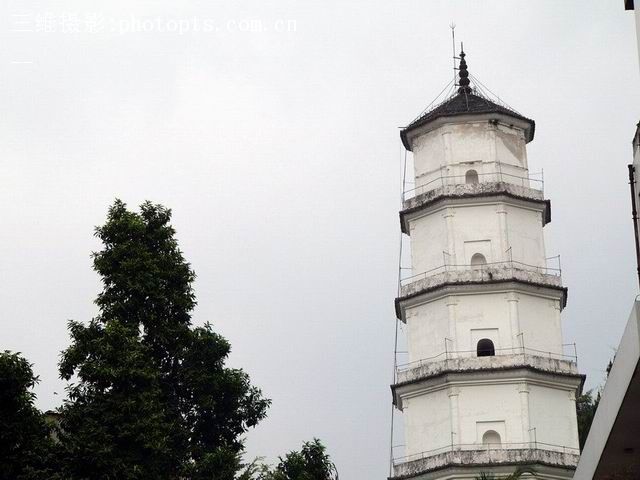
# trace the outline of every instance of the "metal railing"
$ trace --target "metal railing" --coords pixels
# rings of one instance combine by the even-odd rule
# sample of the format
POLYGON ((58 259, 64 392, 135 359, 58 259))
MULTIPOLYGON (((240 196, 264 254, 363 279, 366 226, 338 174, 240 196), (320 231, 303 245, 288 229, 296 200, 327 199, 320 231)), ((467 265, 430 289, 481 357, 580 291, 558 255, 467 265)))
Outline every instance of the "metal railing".
MULTIPOLYGON (((573 344, 563 344, 563 347, 572 346, 575 350, 573 355, 542 350, 520 346, 501 348, 495 348, 495 356, 517 355, 524 356, 529 355, 558 360, 564 360, 577 364, 577 352, 575 343, 573 344)), ((439 361, 462 358, 478 358, 477 350, 446 350, 438 354, 430 357, 426 357, 419 360, 397 365, 397 373, 403 372, 439 361)), ((445 348, 446 342, 450 339, 445 339, 445 348)), ((488 357, 479 357, 483 359, 488 357)))
POLYGON ((565 446, 535 441, 527 442, 495 443, 482 444, 480 443, 466 444, 452 444, 442 447, 406 456, 394 457, 393 462, 394 466, 401 464, 426 458, 445 453, 459 451, 472 451, 485 452, 511 450, 532 450, 539 449, 555 451, 559 453, 579 455, 579 448, 565 446))
POLYGON ((467 183, 467 175, 442 175, 414 188, 410 189, 404 191, 402 197, 403 202, 418 195, 422 194, 440 187, 448 186, 494 182, 504 182, 544 192, 544 181, 542 173, 529 174, 526 176, 522 176, 496 171, 498 172, 481 173, 477 173, 478 179, 478 183, 467 183), (536 178, 539 174, 543 178, 536 178))
POLYGON ((490 271, 498 269, 515 269, 534 272, 546 275, 551 275, 561 277, 561 272, 560 255, 547 258, 546 261, 553 260, 557 261, 557 267, 541 266, 528 264, 514 260, 510 260, 473 265, 469 264, 444 264, 426 271, 401 279, 401 286, 405 286, 419 280, 425 279, 431 276, 450 271, 490 271))

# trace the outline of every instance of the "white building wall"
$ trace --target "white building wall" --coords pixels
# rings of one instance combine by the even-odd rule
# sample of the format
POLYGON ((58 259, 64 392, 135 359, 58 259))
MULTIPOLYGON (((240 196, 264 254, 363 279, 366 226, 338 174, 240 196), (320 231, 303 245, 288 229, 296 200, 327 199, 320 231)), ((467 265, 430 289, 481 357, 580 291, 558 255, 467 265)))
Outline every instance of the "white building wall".
POLYGON ((476 204, 445 207, 410 221, 412 268, 414 275, 430 271, 445 264, 452 265, 470 265, 473 253, 483 253, 488 263, 512 260, 543 269, 546 265, 546 255, 542 227, 542 212, 522 207, 509 205, 502 202, 489 201, 485 204, 476 204))
MULTIPOLYGON (((460 207, 454 209, 453 222, 455 242, 455 252, 457 263, 461 265, 470 265, 473 253, 481 253, 485 256, 488 263, 497 262, 502 260, 500 248, 500 232, 498 215, 496 213, 496 205, 489 204, 460 207)), ((416 245, 418 249, 426 246, 416 245)))
POLYGON ((412 271, 414 275, 425 272, 435 268, 441 267, 445 262, 445 256, 443 252, 448 251, 449 247, 446 216, 448 210, 444 209, 434 213, 420 218, 410 223, 411 249, 412 271))
POLYGON ((486 120, 481 121, 460 121, 456 123, 449 123, 424 134, 413 140, 414 175, 415 173, 416 189, 426 185, 434 188, 441 185, 440 177, 460 176, 459 180, 451 179, 445 181, 451 183, 464 183, 464 176, 467 170, 473 169, 477 171, 481 181, 496 181, 501 180, 522 185, 522 180, 514 177, 527 177, 527 163, 524 133, 522 129, 499 124, 495 125, 486 120), (499 177, 500 172, 514 176, 499 177))
MULTIPOLYGON (((452 379, 435 379, 426 390, 411 390, 401 401, 405 423, 405 454, 409 456, 457 445, 482 444, 482 436, 488 429, 498 432, 503 445, 529 443, 531 428, 535 427, 538 441, 572 447, 577 445, 575 405, 566 386, 530 385, 528 380, 538 374, 526 369, 510 374, 481 372, 472 369, 452 379)), ((559 301, 547 297, 536 287, 525 284, 514 286, 505 284, 499 292, 475 286, 476 290, 432 299, 405 309, 409 362, 442 360, 458 356, 475 356, 478 339, 491 338, 498 355, 520 353, 521 346, 559 355, 563 354, 559 301)), ((470 265, 473 254, 482 253, 488 263, 512 261, 541 268, 546 267, 542 213, 511 200, 501 200, 487 196, 480 203, 457 201, 429 211, 409 221, 413 275, 418 275, 447 265, 462 269, 470 265)), ((455 120, 430 131, 412 140, 417 195, 446 184, 464 184, 466 171, 472 169, 478 173, 479 181, 500 181, 537 188, 525 179, 528 175, 525 137, 522 129, 484 120, 479 121, 455 120)))
POLYGON ((528 169, 526 153, 526 142, 523 130, 499 124, 493 128, 495 132, 496 152, 497 158, 500 163, 504 165, 509 165, 528 169))
POLYGON ((405 406, 407 456, 441 449, 445 449, 451 445, 481 446, 484 433, 494 429, 500 436, 500 442, 504 448, 522 448, 531 442, 539 442, 538 447, 557 450, 578 448, 577 420, 575 414, 575 396, 571 391, 526 382, 518 378, 507 382, 477 384, 454 384, 413 397, 404 400, 405 406))
POLYGON ((563 353, 559 305, 559 301, 521 292, 504 291, 493 293, 482 293, 448 296, 411 308, 407 310, 407 334, 409 357, 409 362, 428 359, 440 354, 439 361, 445 358, 445 352, 467 352, 463 355, 473 355, 477 348, 478 339, 487 338, 493 341, 497 354, 508 354, 519 353, 523 343, 526 348, 541 351, 543 356, 551 352, 554 359, 563 353))
POLYGON ((542 213, 538 211, 531 210, 524 208, 505 205, 507 229, 508 229, 508 245, 511 249, 512 259, 529 265, 542 267, 546 266, 546 256, 544 238, 543 234, 542 213))
MULTIPOLYGON (((560 304, 558 300, 521 294, 517 296, 520 329, 523 334, 523 340, 525 348, 538 350, 542 352, 550 352, 553 354, 563 354, 563 342, 560 312, 560 304)), ((545 355, 545 353, 540 353, 540 355, 545 355)))
POLYGON ((537 385, 530 385, 530 426, 535 429, 535 439, 532 431, 531 440, 561 447, 579 448, 575 399, 575 393, 566 390, 537 385))
POLYGON ((450 402, 447 389, 440 389, 421 396, 405 399, 406 409, 405 437, 406 455, 412 455, 444 447, 451 444, 451 425, 450 402))
POLYGON ((470 386, 460 387, 459 403, 460 407, 460 444, 482 444, 482 437, 484 433, 495 425, 502 426, 503 431, 498 431, 501 437, 501 444, 522 442, 522 430, 521 411, 517 384, 495 384, 491 385, 470 386))
POLYGON ((487 338, 493 341, 498 354, 502 348, 511 348, 509 314, 508 305, 502 293, 489 294, 463 295, 457 296, 457 336, 456 340, 457 350, 475 352, 477 344, 480 339, 487 338))
POLYGON ((636 1, 634 2, 634 11, 636 28, 636 32, 639 60, 640 58, 640 2, 636 1))
POLYGON ((520 386, 518 382, 487 385, 456 385, 439 389, 405 400, 407 455, 413 455, 438 449, 445 449, 452 444, 457 445, 482 445, 482 437, 489 429, 498 432, 502 444, 527 442, 523 430, 520 386))
POLYGON ((407 337, 409 357, 409 362, 412 362, 432 357, 444 353, 445 349, 445 339, 450 335, 449 326, 449 308, 446 297, 432 302, 427 305, 418 306, 407 311, 407 337))

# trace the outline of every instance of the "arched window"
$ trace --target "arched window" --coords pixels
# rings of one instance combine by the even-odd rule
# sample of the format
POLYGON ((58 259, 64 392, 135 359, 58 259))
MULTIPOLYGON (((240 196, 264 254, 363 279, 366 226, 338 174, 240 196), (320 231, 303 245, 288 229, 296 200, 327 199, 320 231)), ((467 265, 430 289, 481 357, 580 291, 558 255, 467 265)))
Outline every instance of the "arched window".
POLYGON ((495 431, 493 430, 489 430, 484 433, 484 434, 482 438, 482 442, 484 445, 499 446, 501 443, 501 438, 499 434, 495 431))
POLYGON ((484 255, 480 253, 475 253, 471 258, 471 266, 473 267, 477 267, 482 266, 488 264, 484 255))
POLYGON ((478 174, 476 170, 471 169, 466 172, 465 176, 465 180, 467 184, 475 184, 479 183, 479 178, 478 174))
POLYGON ((477 357, 491 356, 495 356, 495 349, 493 341, 485 338, 478 341, 477 346, 477 357))

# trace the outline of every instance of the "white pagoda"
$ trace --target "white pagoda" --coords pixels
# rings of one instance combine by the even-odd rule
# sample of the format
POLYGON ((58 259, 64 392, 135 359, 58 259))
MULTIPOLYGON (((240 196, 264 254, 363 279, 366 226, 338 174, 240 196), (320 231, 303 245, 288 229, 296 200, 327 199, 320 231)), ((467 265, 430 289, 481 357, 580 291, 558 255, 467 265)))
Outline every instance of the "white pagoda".
POLYGON ((465 56, 461 51, 457 93, 418 118, 400 132, 405 148, 413 154, 415 188, 407 193, 400 216, 402 232, 410 237, 412 276, 403 280, 395 306, 398 318, 406 324, 408 363, 399 367, 392 388, 394 405, 401 411, 404 422, 404 452, 393 460, 392 479, 472 479, 484 472, 500 476, 512 473, 519 467, 534 470, 536 479, 571 479, 580 455, 576 414, 576 396, 580 394, 585 377, 578 373, 575 356, 565 355, 560 317, 567 300, 567 289, 562 286, 559 268, 549 267, 542 228, 551 220, 550 202, 544 198, 541 182, 529 175, 526 145, 533 140, 536 123, 471 87, 465 56))

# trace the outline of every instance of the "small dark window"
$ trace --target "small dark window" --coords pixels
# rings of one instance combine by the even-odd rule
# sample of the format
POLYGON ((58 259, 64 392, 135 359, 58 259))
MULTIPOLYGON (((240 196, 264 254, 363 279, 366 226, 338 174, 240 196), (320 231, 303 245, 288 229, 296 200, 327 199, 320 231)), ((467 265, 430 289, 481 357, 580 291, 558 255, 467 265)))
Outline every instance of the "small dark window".
POLYGON ((483 436, 482 441, 484 445, 497 446, 501 445, 501 438, 499 434, 495 431, 493 430, 488 430, 483 436))
POLYGON ((474 267, 480 267, 487 264, 487 263, 486 259, 484 255, 480 253, 475 253, 471 258, 471 266, 474 267))
POLYGON ((467 184, 475 184, 479 183, 479 177, 477 171, 472 169, 467 171, 465 176, 465 180, 467 184))
POLYGON ((484 339, 478 340, 477 349, 477 357, 491 356, 495 356, 495 350, 494 343, 489 339, 484 339))

